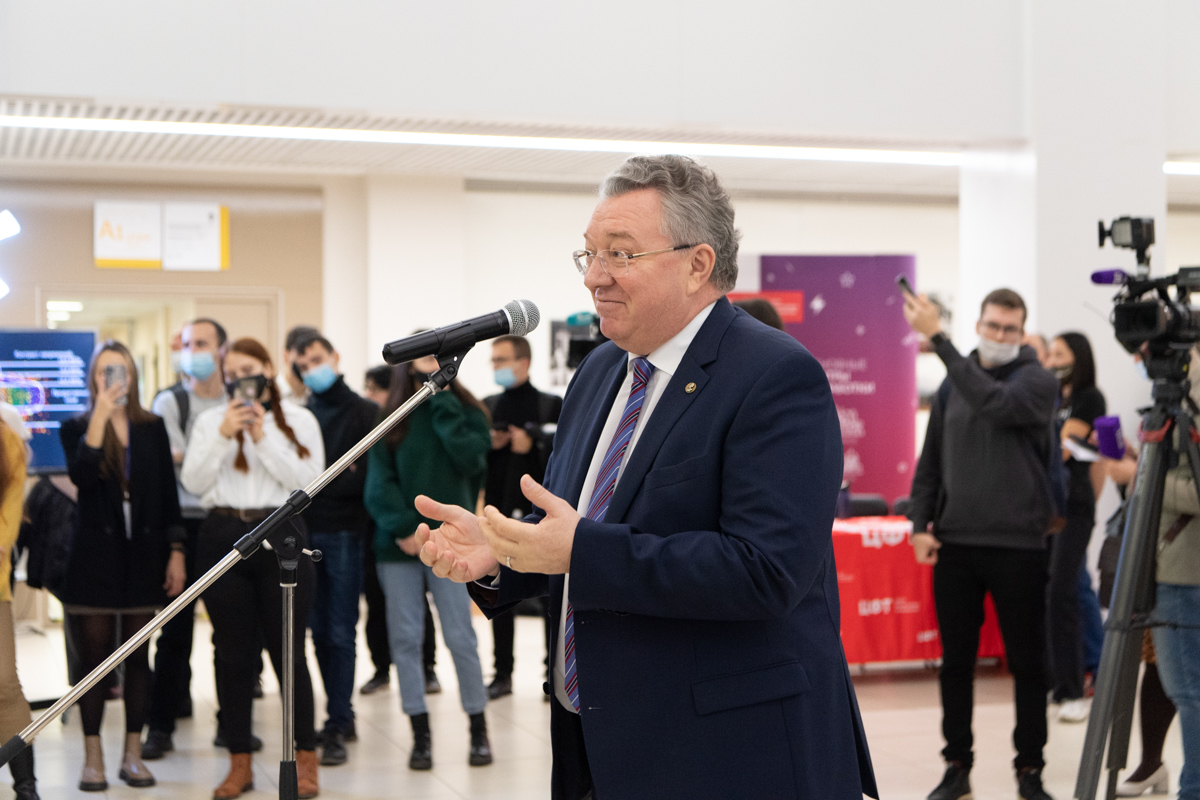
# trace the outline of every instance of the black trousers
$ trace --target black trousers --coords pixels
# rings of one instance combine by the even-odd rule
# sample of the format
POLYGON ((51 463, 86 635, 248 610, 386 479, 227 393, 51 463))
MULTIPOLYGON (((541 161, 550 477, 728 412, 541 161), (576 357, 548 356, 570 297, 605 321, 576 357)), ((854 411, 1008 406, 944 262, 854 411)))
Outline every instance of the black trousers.
MULTIPOLYGON (((172 734, 175 729, 178 712, 190 696, 191 667, 190 663, 193 641, 195 603, 191 603, 161 628, 156 645, 150 703, 147 720, 150 730, 172 734)), ((185 551, 187 578, 184 588, 190 587, 196 578, 196 554, 202 518, 183 518, 187 536, 185 551)))
POLYGON ((933 572, 935 603, 943 649, 943 663, 940 676, 944 736, 947 744, 942 753, 946 761, 957 761, 969 766, 973 763, 973 737, 972 728, 974 675, 984 610, 985 594, 992 593, 1008 662, 1015 686, 1016 724, 1013 737, 1017 755, 1013 765, 1018 769, 1044 766, 1043 751, 1047 738, 1046 701, 1046 640, 1044 628, 1048 557, 1045 551, 945 544, 938 552, 938 560, 933 572))
POLYGON ((594 792, 580 717, 564 708, 558 699, 551 694, 552 785, 551 800, 594 800, 594 792))
POLYGON ((1064 529, 1060 533, 1049 537, 1050 556, 1047 595, 1048 662, 1050 685, 1055 702, 1082 698, 1084 691, 1084 647, 1081 629, 1081 614, 1079 598, 1079 575, 1086 558, 1086 552, 1094 526, 1094 508, 1069 511, 1064 529))
MULTIPOLYGON (((514 668, 515 618, 520 607, 516 607, 492 619, 494 647, 494 673, 497 678, 511 678, 514 668)), ((550 622, 546 598, 540 597, 531 599, 524 602, 537 604, 541 611, 541 616, 545 622, 547 649, 551 636, 550 622)), ((548 677, 549 657, 548 650, 545 662, 548 677)))
MULTIPOLYGON (((250 558, 238 562, 202 595, 212 623, 214 642, 222 657, 216 674, 221 712, 221 725, 231 753, 251 753, 251 717, 254 687, 261 668, 261 651, 264 641, 276 674, 282 684, 282 595, 279 566, 275 553, 262 547, 250 558)), ((294 637, 295 700, 294 737, 297 750, 315 750, 314 705, 312 685, 305 653, 306 625, 314 593, 315 570, 310 559, 300 558, 294 595, 295 616, 294 637)), ((256 526, 233 517, 210 515, 201 527, 197 564, 203 573, 230 552, 234 543, 256 526)), ((294 520, 307 543, 302 521, 294 520)), ((286 534, 278 534, 268 540, 274 542, 286 534)))

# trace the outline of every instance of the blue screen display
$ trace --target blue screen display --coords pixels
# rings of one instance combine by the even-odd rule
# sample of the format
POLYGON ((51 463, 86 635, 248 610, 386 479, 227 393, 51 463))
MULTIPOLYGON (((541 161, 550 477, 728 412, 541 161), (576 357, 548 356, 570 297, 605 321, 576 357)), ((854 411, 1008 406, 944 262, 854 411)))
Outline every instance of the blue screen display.
POLYGON ((59 431, 62 421, 89 410, 89 396, 86 380, 87 367, 95 342, 94 332, 39 330, 0 330, 0 400, 14 406, 33 435, 30 444, 33 455, 28 471, 33 474, 66 472, 66 459, 61 445, 59 431))

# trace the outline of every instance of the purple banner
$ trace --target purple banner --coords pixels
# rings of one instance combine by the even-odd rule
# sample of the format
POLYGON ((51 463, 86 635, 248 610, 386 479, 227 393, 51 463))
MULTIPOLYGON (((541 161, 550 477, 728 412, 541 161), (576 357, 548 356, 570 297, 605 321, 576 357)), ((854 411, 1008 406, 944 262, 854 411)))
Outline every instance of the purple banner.
POLYGON ((894 280, 903 273, 915 286, 915 256, 761 256, 761 288, 768 299, 776 293, 803 293, 803 314, 786 321, 786 329, 819 359, 830 381, 841 425, 845 459, 844 475, 854 493, 878 493, 891 505, 897 498, 909 495, 915 461, 916 372, 917 340, 902 316, 902 295, 894 280))

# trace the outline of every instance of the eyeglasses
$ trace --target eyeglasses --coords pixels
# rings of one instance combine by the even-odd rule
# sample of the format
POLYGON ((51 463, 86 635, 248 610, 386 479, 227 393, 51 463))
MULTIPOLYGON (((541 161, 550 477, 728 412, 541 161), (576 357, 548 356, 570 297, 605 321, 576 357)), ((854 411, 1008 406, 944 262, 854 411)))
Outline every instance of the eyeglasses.
POLYGON ((1020 335, 1022 331, 1022 327, 1009 325, 1010 326, 1002 326, 995 322, 991 321, 981 322, 982 328, 994 336, 1000 336, 1004 338, 1011 338, 1020 335))
POLYGON ((639 253, 630 253, 618 250, 605 250, 594 252, 587 250, 575 250, 572 255, 576 266, 581 276, 585 275, 594 262, 598 261, 601 268, 612 277, 625 277, 628 272, 629 262, 638 258, 688 249, 698 246, 697 244, 687 244, 673 247, 639 253))

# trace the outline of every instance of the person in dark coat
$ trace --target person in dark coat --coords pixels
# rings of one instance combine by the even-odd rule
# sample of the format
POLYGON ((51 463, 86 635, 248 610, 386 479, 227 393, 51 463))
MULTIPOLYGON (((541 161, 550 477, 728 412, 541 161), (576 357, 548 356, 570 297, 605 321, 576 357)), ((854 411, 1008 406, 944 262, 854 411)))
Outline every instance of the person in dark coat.
MULTIPOLYGON (((98 345, 87 374, 92 406, 87 414, 65 421, 60 431, 70 477, 78 490, 78 519, 60 598, 82 632, 81 650, 86 671, 91 671, 148 622, 167 599, 183 590, 186 574, 183 546, 185 535, 180 513, 169 442, 163 421, 140 406, 137 369, 126 346, 110 339, 98 345)), ((126 741, 119 777, 132 787, 154 786, 155 780, 141 759, 141 735, 149 702, 151 676, 146 643, 125 660, 126 741)), ((100 736, 105 694, 96 686, 80 700, 86 756, 79 787, 83 792, 107 790, 100 736)))

